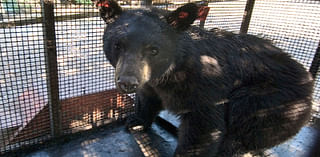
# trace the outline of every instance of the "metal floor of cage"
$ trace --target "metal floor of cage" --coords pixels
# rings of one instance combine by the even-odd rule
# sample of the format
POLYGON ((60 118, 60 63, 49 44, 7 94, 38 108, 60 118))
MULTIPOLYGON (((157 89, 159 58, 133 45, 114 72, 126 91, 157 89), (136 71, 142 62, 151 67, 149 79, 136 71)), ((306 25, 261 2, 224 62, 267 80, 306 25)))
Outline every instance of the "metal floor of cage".
MULTIPOLYGON (((173 130, 163 129, 166 127, 161 123, 152 124, 152 128, 146 132, 130 132, 126 131, 123 125, 114 125, 111 127, 104 127, 89 133, 83 133, 75 138, 61 144, 57 144, 41 149, 35 151, 31 153, 20 153, 19 156, 30 157, 52 157, 56 156, 63 157, 134 157, 172 157, 177 143, 177 137, 170 132, 173 130)), ((313 140, 317 131, 313 126, 306 126, 294 137, 290 140, 282 144, 267 150, 261 155, 246 154, 242 156, 244 157, 299 157, 303 157, 308 154, 312 146, 313 140), (307 141, 304 139, 312 139, 307 141)), ((165 119, 175 126, 179 123, 175 117, 163 111, 160 115, 161 118, 165 119)), ((16 153, 11 155, 17 155, 16 153)))

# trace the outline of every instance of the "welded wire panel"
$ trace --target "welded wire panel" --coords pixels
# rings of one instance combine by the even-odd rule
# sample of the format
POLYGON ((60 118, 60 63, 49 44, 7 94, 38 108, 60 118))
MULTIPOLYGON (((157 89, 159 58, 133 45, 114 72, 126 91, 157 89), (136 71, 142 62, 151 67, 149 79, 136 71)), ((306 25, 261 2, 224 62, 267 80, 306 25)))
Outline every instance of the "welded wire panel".
POLYGON ((239 32, 246 4, 246 0, 241 0, 219 1, 211 0, 213 1, 209 1, 208 5, 210 9, 208 16, 206 20, 205 27, 207 29, 218 28, 238 33, 239 32))
POLYGON ((41 18, 40 1, 28 1, 2 0, 0 3, 1 8, 0 31, 0 119, 0 154, 7 151, 16 149, 26 144, 34 144, 44 140, 50 137, 50 130, 48 101, 46 65, 43 41, 43 24, 37 24, 37 20, 41 18))
POLYGON ((280 0, 257 0, 255 4, 251 21, 249 29, 249 33, 253 34, 260 35, 267 38, 272 40, 276 45, 286 51, 296 59, 303 63, 307 68, 309 68, 313 59, 314 54, 318 46, 319 41, 320 37, 320 1, 292 0, 288 1, 280 0))
MULTIPOLYGON (((22 146, 39 143, 51 137, 52 129, 61 129, 62 135, 88 129, 122 119, 134 113, 133 104, 134 95, 122 95, 115 89, 114 78, 114 70, 104 56, 102 48, 102 38, 105 25, 99 16, 98 10, 94 6, 90 0, 54 0, 54 19, 43 19, 40 0, 0 0, 0 115, 0 154, 12 150, 16 150, 22 146), (55 31, 57 58, 59 105, 53 104, 58 106, 61 122, 61 128, 53 128, 52 116, 58 116, 49 111, 49 89, 46 54, 44 46, 47 42, 45 37, 43 20, 53 20, 55 31)), ((309 68, 320 39, 320 2, 309 0, 256 0, 248 33, 271 39, 279 47, 309 68)), ((247 0, 210 0, 208 4, 210 10, 205 25, 205 29, 219 28, 239 32, 247 0)), ((152 5, 168 10, 172 10, 188 2, 195 2, 192 0, 155 0, 152 5)), ((124 0, 118 2, 126 9, 138 8, 144 5, 144 0, 136 1, 124 0)), ((318 73, 315 84, 315 109, 319 112, 320 86, 318 73)))
POLYGON ((133 112, 133 98, 125 95, 120 95, 115 88, 114 79, 114 68, 110 65, 105 56, 102 49, 102 38, 105 25, 103 21, 99 16, 98 11, 90 1, 78 1, 71 3, 65 3, 57 2, 55 10, 56 22, 55 24, 57 44, 57 55, 59 82, 59 90, 61 110, 62 128, 64 132, 75 132, 92 128, 93 127, 112 122, 117 119, 122 119, 133 112))
POLYGON ((70 4, 56 3, 55 16, 63 20, 57 21, 55 24, 57 44, 57 59, 58 65, 60 92, 59 90, 60 99, 64 99, 94 92, 115 88, 112 78, 113 78, 113 70, 104 56, 102 49, 102 39, 104 27, 104 23, 98 15, 97 9, 90 5, 70 4), (86 17, 88 18, 77 18, 80 16, 86 17))
POLYGON ((183 5, 187 3, 195 2, 193 3, 200 2, 197 0, 153 0, 152 2, 152 6, 155 7, 160 8, 166 10, 170 10, 170 11, 174 10, 183 5))
MULTIPOLYGON (((209 29, 218 28, 234 32, 239 32, 246 4, 246 0, 211 0, 207 1, 195 0, 154 0, 153 2, 153 6, 156 7, 172 11, 181 6, 187 3, 194 2, 192 3, 202 4, 207 3, 207 6, 211 8, 210 9, 206 19, 204 27, 205 29, 209 29)), ((200 22, 201 21, 197 20, 193 23, 197 26, 199 26, 200 22)))
MULTIPOLYGON (((256 0, 253 12, 248 33, 260 36, 272 40, 274 44, 288 53, 295 59, 304 65, 307 70, 309 70, 319 43, 320 41, 320 1, 310 0, 256 0)), ((315 106, 319 113, 319 106, 320 96, 319 83, 320 79, 319 73, 315 81, 315 87, 314 94, 315 106)))
POLYGON ((34 1, 13 1, 1 1, 0 41, 1 45, 0 66, 0 83, 1 87, 0 92, 0 118, 1 122, 0 139, 0 153, 17 149, 26 144, 35 144, 43 141, 51 137, 52 129, 61 129, 59 128, 53 128, 52 124, 55 123, 50 115, 55 116, 59 116, 61 120, 60 124, 63 134, 73 132, 84 130, 121 119, 133 113, 133 101, 134 95, 129 96, 119 94, 115 89, 113 72, 114 74, 114 70, 105 58, 102 49, 102 38, 104 26, 104 22, 99 18, 97 9, 93 6, 91 1, 55 1, 54 6, 54 19, 44 19, 42 16, 40 0, 34 1), (45 20, 51 20, 55 21, 54 25, 55 31, 59 85, 59 115, 49 112, 48 99, 49 77, 46 70, 47 65, 44 45, 48 41, 45 41, 45 29, 42 23, 45 20))

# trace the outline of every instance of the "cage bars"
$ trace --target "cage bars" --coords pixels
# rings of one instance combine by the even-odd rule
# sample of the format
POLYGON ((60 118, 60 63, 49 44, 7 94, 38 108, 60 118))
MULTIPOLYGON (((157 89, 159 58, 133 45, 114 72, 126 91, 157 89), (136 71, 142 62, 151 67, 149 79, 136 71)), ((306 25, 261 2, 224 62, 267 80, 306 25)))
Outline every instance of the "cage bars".
MULTIPOLYGON (((82 75, 80 80, 75 77, 70 77, 71 81, 59 75, 59 70, 56 68, 63 67, 57 63, 57 57, 61 57, 63 61, 69 59, 62 56, 69 52, 66 52, 69 45, 64 43, 78 37, 73 34, 80 32, 81 35, 88 33, 85 39, 88 43, 83 41, 79 42, 77 41, 73 43, 75 47, 80 48, 80 53, 86 58, 91 52, 92 54, 100 51, 101 39, 103 28, 100 28, 101 23, 97 12, 92 11, 89 7, 75 9, 66 7, 61 9, 55 0, 42 0, 42 17, 21 18, 19 19, 13 16, 13 21, 4 21, 0 22, 0 29, 9 28, 15 32, 9 32, 8 36, 3 35, 6 33, 1 34, 5 38, 17 32, 17 26, 21 26, 37 24, 43 25, 43 33, 44 39, 33 39, 41 41, 44 40, 43 44, 45 48, 45 61, 47 68, 47 84, 49 96, 49 100, 51 129, 51 137, 57 137, 60 135, 69 133, 64 132, 69 126, 67 124, 77 116, 86 114, 91 110, 92 106, 99 106, 99 112, 104 113, 103 117, 119 119, 128 115, 127 113, 133 113, 133 110, 128 110, 126 102, 131 101, 131 97, 123 97, 114 90, 107 90, 114 87, 112 84, 108 84, 106 90, 102 80, 96 80, 86 77, 91 75, 82 75), (77 92, 63 92, 69 88, 73 88, 78 85, 77 82, 84 86, 88 85, 99 90, 96 94, 94 90, 85 89, 81 95, 77 95, 77 92), (61 88, 62 82, 67 82, 69 83, 61 88), (59 12, 54 16, 54 9, 59 12), (77 108, 75 111, 71 109, 77 108)), ((240 10, 239 16, 234 17, 230 20, 219 21, 215 20, 215 23, 206 23, 206 25, 218 24, 223 24, 223 26, 234 25, 234 21, 241 24, 240 33, 247 33, 250 25, 251 34, 252 32, 251 27, 253 22, 250 15, 255 16, 254 8, 262 1, 248 0, 246 1, 242 0, 241 3, 237 1, 231 1, 226 4, 227 8, 219 2, 210 2, 211 6, 217 6, 221 9, 216 12, 222 14, 221 19, 230 18, 230 14, 240 10), (244 9, 244 14, 241 13, 244 9)), ((95 71, 87 71, 103 77, 107 74, 108 80, 113 81, 113 70, 110 70, 110 65, 106 63, 98 55, 94 57, 90 57, 85 60, 76 59, 76 61, 84 65, 85 70, 94 67, 95 71), (91 63, 99 63, 100 66, 92 66, 91 63)), ((310 51, 314 52, 314 50, 304 49, 297 55, 303 59, 308 58, 313 61, 309 70, 315 78, 319 74, 320 42, 315 54, 309 55, 303 54, 310 51)), ((20 143, 15 147, 11 147, 10 150, 14 150, 28 142, 24 137, 32 135, 30 132, 21 135, 25 136, 10 143, 4 142, 5 145, 20 143)), ((172 7, 180 3, 167 3, 172 1, 164 0, 164 4, 158 6, 164 8, 172 7)), ((93 116, 95 111, 94 109, 91 114, 86 117, 93 126, 96 126, 94 122, 95 116, 93 116)), ((15 42, 14 40, 2 41, 0 39, 1 44, 6 44, 0 48, 7 47, 10 49, 12 43, 7 41, 15 42)), ((46 109, 38 115, 48 115, 49 111, 46 109)), ((33 123, 35 128, 41 130, 38 123, 33 123)), ((294 43, 300 48, 308 45, 294 43)), ((151 0, 145 0, 145 5, 150 5, 151 0)), ((275 39, 282 40, 287 40, 279 37, 275 35, 275 39)), ((214 13, 210 20, 218 18, 214 13)), ((278 34, 285 32, 287 30, 278 30, 278 34)), ((49 120, 49 118, 40 117, 41 120, 49 120)), ((41 139, 33 143, 43 142, 45 140, 41 139)), ((310 38, 306 33, 303 37, 310 38)), ((319 87, 315 90, 319 94, 319 87)), ((16 80, 10 80, 13 84, 16 80)), ((7 121, 15 121, 8 118, 7 121)), ((307 61, 302 60, 304 64, 307 61)), ((238 24, 236 29, 239 30, 238 24)), ((43 42, 38 42, 39 45, 43 42)), ((32 51, 32 48, 27 49, 32 51)), ((31 129, 24 129, 30 131, 31 129)))
POLYGON ((47 71, 48 77, 47 81, 48 87, 48 94, 50 117, 51 133, 53 137, 57 137, 60 136, 61 132, 61 125, 60 118, 61 108, 59 100, 59 90, 58 75, 57 60, 56 41, 55 28, 54 5, 53 0, 45 0, 41 2, 42 6, 43 19, 44 27, 43 32, 44 30, 44 42, 47 71))
POLYGON ((242 22, 240 30, 240 33, 246 34, 248 31, 248 30, 250 23, 251 18, 254 6, 255 0, 247 0, 246 7, 244 13, 242 22))
POLYGON ((309 70, 313 77, 314 78, 316 78, 317 74, 318 70, 319 72, 320 62, 320 40, 314 56, 310 69, 311 70, 309 70))

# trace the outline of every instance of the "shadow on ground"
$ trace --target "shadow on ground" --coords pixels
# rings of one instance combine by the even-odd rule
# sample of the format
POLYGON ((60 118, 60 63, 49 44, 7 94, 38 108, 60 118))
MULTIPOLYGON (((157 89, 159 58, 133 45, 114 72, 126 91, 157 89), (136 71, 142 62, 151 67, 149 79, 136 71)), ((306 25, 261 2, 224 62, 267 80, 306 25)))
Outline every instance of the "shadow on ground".
MULTIPOLYGON (((92 134, 88 134, 60 145, 56 145, 22 156, 31 157, 142 157, 146 156, 153 157, 151 156, 172 157, 177 143, 176 137, 171 134, 157 124, 153 124, 151 130, 145 133, 141 132, 131 133, 125 130, 124 126, 118 126, 103 128, 99 131, 92 134)), ((310 151, 318 130, 312 126, 306 126, 294 137, 290 140, 273 148, 266 150, 263 156, 272 157, 304 157, 310 151)), ((165 113, 161 113, 159 117, 167 117, 172 124, 176 126, 179 122, 175 118, 165 113)), ((246 153, 245 157, 250 157, 252 156, 246 153)))
POLYGON ((101 131, 86 137, 81 137, 64 144, 58 145, 31 153, 32 154, 24 155, 27 157, 143 157, 149 153, 149 157, 152 151, 157 150, 161 157, 169 157, 173 156, 174 150, 176 146, 176 139, 171 135, 167 132, 155 124, 151 127, 153 128, 145 134, 138 135, 134 135, 124 130, 126 129, 122 126, 106 129, 102 129, 101 131), (141 142, 135 141, 137 140, 136 136, 139 136, 138 140, 141 142), (149 149, 152 148, 153 150, 149 149))

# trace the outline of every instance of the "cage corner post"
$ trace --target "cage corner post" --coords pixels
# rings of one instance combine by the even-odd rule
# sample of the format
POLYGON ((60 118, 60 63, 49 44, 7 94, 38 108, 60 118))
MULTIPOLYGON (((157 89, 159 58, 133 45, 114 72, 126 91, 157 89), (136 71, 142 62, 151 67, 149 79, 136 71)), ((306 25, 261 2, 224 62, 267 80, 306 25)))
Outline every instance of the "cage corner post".
POLYGON ((309 72, 310 72, 314 79, 316 79, 318 71, 319 71, 320 63, 320 42, 319 40, 318 46, 315 53, 313 60, 311 64, 309 72))
POLYGON ((58 76, 57 59, 56 40, 55 27, 54 4, 54 0, 41 0, 42 15, 43 21, 43 27, 44 43, 46 63, 47 75, 48 75, 47 79, 48 91, 48 99, 50 118, 51 135, 53 138, 60 137, 62 128, 61 125, 61 106, 59 98, 59 87, 58 76))
POLYGON ((246 5, 244 12, 244 13, 240 29, 240 33, 243 34, 247 34, 249 27, 252 14, 254 8, 255 0, 247 0, 246 5))

